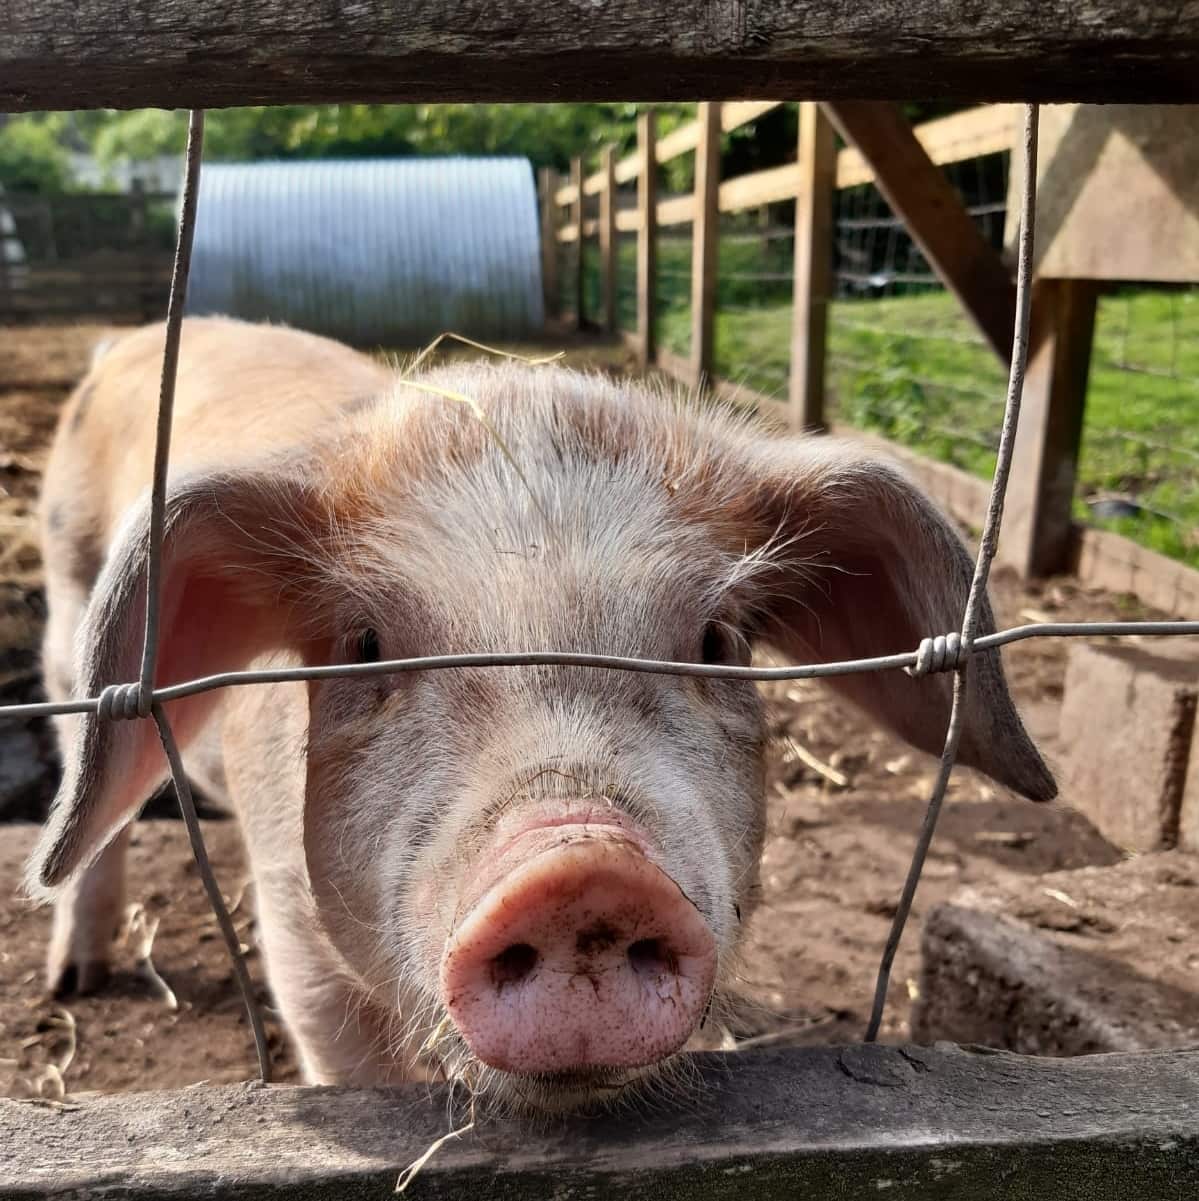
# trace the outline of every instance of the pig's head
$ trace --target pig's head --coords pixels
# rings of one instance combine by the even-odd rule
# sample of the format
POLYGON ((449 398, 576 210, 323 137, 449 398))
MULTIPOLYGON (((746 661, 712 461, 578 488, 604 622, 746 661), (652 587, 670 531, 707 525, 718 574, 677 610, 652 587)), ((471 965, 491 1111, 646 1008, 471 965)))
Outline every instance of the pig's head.
MULTIPOLYGON (((951 527, 897 471, 827 439, 771 439, 725 413, 685 406, 656 391, 559 370, 473 365, 428 376, 438 388, 470 395, 483 412, 402 386, 293 459, 175 485, 166 553, 161 683, 233 668, 282 649, 313 665, 465 652, 563 650, 715 664, 746 664, 759 641, 803 662, 914 650, 921 637, 957 628, 971 577, 969 559, 951 527)), ((309 883, 328 939, 366 990, 403 1014, 414 1045, 507 1099, 558 1107, 605 1097, 685 1046, 730 978, 742 924, 752 905, 764 822, 762 709, 752 683, 568 667, 519 667, 406 673, 311 683, 303 825, 309 883)), ((83 719, 38 867, 42 887, 58 886, 127 821, 163 770, 149 724, 83 719)), ((141 637, 143 515, 126 529, 96 590, 81 640, 87 689, 136 677, 141 637)), ((962 760, 1034 799, 1050 798, 1055 786, 1017 718, 995 653, 974 657, 962 760)), ((914 680, 896 671, 843 677, 831 685, 924 751, 939 751, 950 704, 947 676, 914 680)), ((212 692, 167 707, 181 740, 193 736, 218 699, 212 692)))

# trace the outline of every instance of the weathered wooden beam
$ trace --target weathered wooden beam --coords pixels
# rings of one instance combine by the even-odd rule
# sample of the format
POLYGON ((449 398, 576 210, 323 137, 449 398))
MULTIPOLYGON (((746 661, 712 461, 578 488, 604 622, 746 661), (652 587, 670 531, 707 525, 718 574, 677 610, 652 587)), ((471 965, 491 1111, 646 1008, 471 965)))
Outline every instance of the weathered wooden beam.
POLYGON ((693 199, 694 211, 692 235, 690 364, 693 381, 697 384, 712 371, 713 364, 719 247, 718 195, 720 178, 721 143, 720 103, 705 102, 700 105, 699 118, 700 137, 696 150, 693 199))
MULTIPOLYGON (((1174 1201, 1199 1194, 1199 1053, 1185 1051, 1047 1060, 941 1046, 934 1048, 873 1046, 765 1051, 696 1057, 684 1100, 609 1117, 533 1123, 482 1116, 475 1130, 445 1144, 424 1164, 409 1193, 431 1199, 482 1196, 643 1201, 886 1197, 895 1201, 1010 1201, 1014 1198, 1052 1198, 1056 1201, 1174 1201)), ((399 1173, 452 1128, 444 1089, 430 1086, 364 1091, 236 1085, 83 1099, 59 1111, 0 1099, 0 1199, 97 1195, 127 1199, 215 1196, 231 1201, 269 1196, 277 1201, 336 1196, 344 1201, 390 1196, 399 1173)))
POLYGON ((656 159, 656 115, 652 109, 639 114, 637 153, 639 165, 637 200, 639 225, 637 236, 637 306, 638 360, 641 371, 647 370, 655 358, 657 242, 656 212, 657 182, 656 159))
POLYGON ((1199 98, 1199 10, 1196 5, 1132 0, 1031 0, 963 6, 955 0, 860 0, 830 6, 825 0, 756 0, 753 5, 692 0, 609 0, 602 4, 547 4, 539 0, 448 0, 419 4, 372 0, 330 5, 326 0, 252 1, 214 6, 179 0, 134 5, 125 0, 12 0, 5 6, 0 54, 0 110, 13 111, 99 107, 227 106, 266 103, 584 100, 923 98, 1188 102, 1199 98))
POLYGON ((1007 489, 1006 518, 998 554, 1025 576, 1043 576, 1065 569, 1071 548, 1072 510, 1096 311, 1098 284, 1083 280, 1040 280, 1033 291, 1029 359, 1010 482, 1007 489))
POLYGON ((571 159, 571 178, 575 199, 572 206, 572 222, 577 232, 575 244, 576 253, 573 264, 574 324, 577 329, 581 329, 585 322, 584 271, 585 232, 584 227, 585 203, 581 188, 583 174, 582 157, 576 156, 571 159))
POLYGON ((953 291, 1003 363, 1010 359, 1015 311, 1015 289, 1001 258, 975 227, 958 194, 918 140, 913 129, 896 106, 887 103, 849 102, 824 105, 827 113, 847 141, 853 143, 875 172, 875 183, 946 286, 953 291))
POLYGON ((800 172, 795 223, 793 299, 789 387, 790 423, 797 430, 819 431, 824 429, 825 369, 828 311, 832 288, 833 197, 836 150, 834 129, 816 102, 802 102, 800 108, 798 163, 800 172))
POLYGON ((602 152, 604 184, 599 193, 600 206, 598 224, 601 278, 603 299, 603 328, 610 333, 615 332, 617 325, 617 231, 616 224, 617 196, 615 174, 615 146, 607 145, 602 152))

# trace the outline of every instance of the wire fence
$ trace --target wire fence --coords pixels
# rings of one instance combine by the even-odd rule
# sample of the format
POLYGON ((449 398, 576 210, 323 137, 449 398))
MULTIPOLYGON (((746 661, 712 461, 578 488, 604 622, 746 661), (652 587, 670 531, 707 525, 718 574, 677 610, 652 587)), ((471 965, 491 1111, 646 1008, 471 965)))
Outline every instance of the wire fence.
MULTIPOLYGON (((92 721, 154 720, 159 734, 202 878, 233 961, 256 1042, 262 1079, 270 1079, 270 1062, 262 1026, 236 936, 207 859, 186 776, 164 704, 172 700, 223 687, 403 672, 552 665, 756 681, 788 680, 903 669, 916 676, 953 671, 953 699, 940 766, 880 966, 866 1041, 876 1038, 887 994, 891 963, 902 936, 955 761, 961 732, 966 681, 972 655, 1024 639, 1049 636, 1199 634, 1199 622, 1067 624, 1027 626, 975 637, 1002 518, 1004 496, 1012 459, 1028 346, 1030 267, 1035 205, 1036 106, 1026 109, 1024 145, 1026 190, 1023 202, 1018 270, 1016 334, 993 485, 979 551, 960 631, 934 631, 910 652, 850 661, 779 668, 731 667, 555 652, 453 655, 384 662, 227 673, 155 689, 152 684, 159 645, 158 612, 172 407, 203 136, 203 113, 191 114, 185 188, 169 307, 158 420, 150 531, 144 556, 147 570, 145 644, 139 681, 110 683, 98 695, 67 702, 2 707, 0 717, 15 718, 50 714, 83 713, 92 721)), ((752 280, 732 281, 758 287, 775 282, 759 271, 752 280)))

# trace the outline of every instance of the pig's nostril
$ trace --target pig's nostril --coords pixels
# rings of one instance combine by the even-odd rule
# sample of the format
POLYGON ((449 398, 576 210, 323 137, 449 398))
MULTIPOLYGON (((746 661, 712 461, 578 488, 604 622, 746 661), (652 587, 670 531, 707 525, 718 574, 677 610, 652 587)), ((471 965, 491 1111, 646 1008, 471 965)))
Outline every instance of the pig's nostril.
POLYGON ((676 975, 679 967, 677 957, 665 940, 660 938, 650 938, 636 941, 628 947, 627 954, 629 962, 634 971, 643 976, 658 976, 664 974, 676 975))
POLYGON ((511 945, 492 959, 491 966, 492 979, 498 989, 505 985, 518 983, 526 978, 535 967, 538 959, 538 953, 535 948, 523 942, 511 945))

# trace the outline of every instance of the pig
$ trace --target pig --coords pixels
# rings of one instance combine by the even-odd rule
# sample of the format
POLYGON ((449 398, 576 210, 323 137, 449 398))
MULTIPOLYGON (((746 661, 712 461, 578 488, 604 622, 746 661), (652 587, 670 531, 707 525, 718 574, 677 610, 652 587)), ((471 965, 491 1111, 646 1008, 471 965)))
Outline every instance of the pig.
MULTIPOLYGON (((958 627, 972 565, 953 527, 896 468, 834 438, 772 436, 745 417, 644 382, 493 359, 429 369, 412 378, 341 344, 286 327, 200 317, 183 323, 166 517, 158 687, 231 669, 380 661, 436 654, 553 650, 744 666, 759 645, 798 661, 828 661, 914 650, 922 638, 958 627)), ((743 925, 753 908, 764 827, 765 720, 753 682, 553 665, 398 673, 241 687, 195 695, 165 705, 192 777, 237 813, 252 874, 268 980, 310 1082, 370 1085, 448 1074, 499 1105, 552 1111, 601 1105, 660 1078, 730 989, 743 925)), ((127 334, 101 355, 64 410, 46 472, 42 511, 49 607, 43 666, 52 699, 97 695, 105 685, 137 679, 143 635, 148 492, 164 326, 127 334)), ((55 903, 47 982, 60 993, 99 987, 122 910, 128 825, 167 773, 151 721, 59 718, 65 777, 30 866, 30 890, 55 903)), ((973 658, 960 760, 1035 801, 1054 796, 1054 781, 1016 714, 996 651, 973 658)), ((940 752, 951 698, 948 674, 915 679, 895 670, 834 678, 830 686, 923 752, 940 752)))

